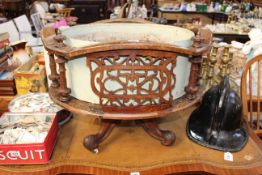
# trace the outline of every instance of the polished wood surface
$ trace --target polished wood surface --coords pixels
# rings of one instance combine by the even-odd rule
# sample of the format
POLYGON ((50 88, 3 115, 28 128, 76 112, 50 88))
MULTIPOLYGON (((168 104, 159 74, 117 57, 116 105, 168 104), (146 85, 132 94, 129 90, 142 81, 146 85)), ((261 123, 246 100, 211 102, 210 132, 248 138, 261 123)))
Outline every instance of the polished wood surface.
POLYGON ((164 147, 155 140, 146 136, 141 127, 134 127, 132 123, 124 123, 116 127, 109 138, 112 141, 106 141, 100 146, 103 151, 98 154, 94 154, 86 150, 81 142, 87 131, 94 134, 99 127, 99 120, 95 120, 91 117, 85 116, 75 115, 71 121, 62 127, 53 153, 49 163, 42 165, 4 165, 0 166, 1 175, 13 175, 18 174, 22 175, 73 174, 118 175, 130 175, 130 172, 140 172, 141 175, 158 175, 177 174, 181 173, 188 174, 207 174, 230 175, 257 175, 262 173, 262 147, 261 142, 251 130, 249 132, 250 137, 246 146, 240 152, 232 153, 234 157, 234 162, 224 161, 224 152, 214 150, 198 145, 187 138, 185 128, 188 117, 194 108, 192 108, 172 115, 165 119, 159 121, 160 125, 177 133, 177 140, 174 146, 168 147, 164 147))

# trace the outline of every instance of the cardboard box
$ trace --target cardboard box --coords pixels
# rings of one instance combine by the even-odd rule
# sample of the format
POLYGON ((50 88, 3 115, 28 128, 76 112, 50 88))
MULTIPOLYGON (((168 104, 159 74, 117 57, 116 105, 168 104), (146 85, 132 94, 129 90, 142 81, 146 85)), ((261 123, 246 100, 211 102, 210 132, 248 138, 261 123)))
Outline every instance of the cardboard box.
POLYGON ((58 133, 59 128, 58 126, 57 117, 55 113, 4 113, 3 116, 6 115, 12 116, 17 115, 47 115, 54 116, 54 118, 50 128, 49 129, 48 133, 43 143, 39 143, 19 144, 0 144, 0 164, 43 164, 48 163, 52 154, 53 148, 54 148, 58 133))
POLYGON ((25 94, 29 92, 47 92, 47 80, 45 70, 45 66, 38 63, 38 56, 33 56, 30 60, 18 68, 15 72, 15 80, 17 92, 18 96, 19 95, 25 94))

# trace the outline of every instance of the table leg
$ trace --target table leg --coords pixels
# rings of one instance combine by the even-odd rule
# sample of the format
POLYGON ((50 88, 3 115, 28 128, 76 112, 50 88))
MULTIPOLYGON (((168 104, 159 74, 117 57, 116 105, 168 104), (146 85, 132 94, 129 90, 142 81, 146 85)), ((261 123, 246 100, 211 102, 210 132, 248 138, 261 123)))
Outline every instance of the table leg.
MULTIPOLYGON (((99 152, 98 148, 100 143, 107 138, 115 126, 121 122, 120 120, 117 120, 103 119, 101 123, 100 129, 97 134, 89 135, 85 137, 83 143, 86 148, 91 151, 95 153, 99 152)), ((170 146, 174 143, 176 138, 175 133, 169 130, 163 130, 159 129, 156 119, 149 119, 145 120, 137 120, 136 123, 142 126, 147 133, 151 136, 160 141, 161 141, 161 144, 166 146, 170 146)))
POLYGON ((158 140, 161 141, 161 144, 166 146, 170 146, 174 143, 176 138, 175 133, 169 130, 163 130, 159 129, 156 119, 148 119, 146 120, 137 120, 136 122, 141 125, 148 134, 158 140))
POLYGON ((95 153, 97 153, 99 152, 98 148, 100 143, 106 138, 107 138, 115 126, 117 124, 121 122, 118 120, 113 120, 103 119, 101 125, 100 129, 97 134, 90 135, 85 137, 83 143, 86 148, 91 151, 95 153))

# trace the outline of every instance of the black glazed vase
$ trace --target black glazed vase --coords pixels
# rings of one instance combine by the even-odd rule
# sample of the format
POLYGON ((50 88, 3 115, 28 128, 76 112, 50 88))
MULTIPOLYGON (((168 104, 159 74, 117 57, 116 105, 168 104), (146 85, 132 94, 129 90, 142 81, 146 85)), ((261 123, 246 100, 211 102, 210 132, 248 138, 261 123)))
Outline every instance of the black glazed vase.
POLYGON ((225 77, 219 85, 211 87, 204 95, 201 105, 196 109, 192 113, 188 121, 186 131, 187 129, 187 134, 190 139, 199 144, 204 146, 218 150, 225 151, 235 152, 240 150, 244 147, 247 142, 248 138, 248 134, 247 130, 246 123, 242 121, 242 106, 241 99, 235 91, 230 88, 229 79, 228 77, 225 77))

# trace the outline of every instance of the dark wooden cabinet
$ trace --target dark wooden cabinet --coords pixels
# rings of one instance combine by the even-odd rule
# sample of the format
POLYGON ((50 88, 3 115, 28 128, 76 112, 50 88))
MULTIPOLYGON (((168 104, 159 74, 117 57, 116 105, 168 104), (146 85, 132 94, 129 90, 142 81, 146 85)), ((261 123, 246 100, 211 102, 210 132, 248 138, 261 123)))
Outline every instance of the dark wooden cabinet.
POLYGON ((24 0, 14 0, 10 1, 4 0, 0 2, 1 6, 2 6, 1 8, 3 15, 9 19, 11 19, 21 15, 25 13, 28 13, 28 11, 27 11, 29 7, 28 5, 30 4, 24 0))
POLYGON ((262 7, 262 1, 260 0, 252 0, 252 2, 256 5, 260 7, 262 7))
POLYGON ((107 1, 105 0, 71 0, 69 4, 70 6, 71 7, 76 9, 72 12, 72 16, 76 16, 80 19, 78 19, 78 23, 88 23, 93 22, 99 20, 105 19, 106 17, 107 1))

